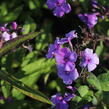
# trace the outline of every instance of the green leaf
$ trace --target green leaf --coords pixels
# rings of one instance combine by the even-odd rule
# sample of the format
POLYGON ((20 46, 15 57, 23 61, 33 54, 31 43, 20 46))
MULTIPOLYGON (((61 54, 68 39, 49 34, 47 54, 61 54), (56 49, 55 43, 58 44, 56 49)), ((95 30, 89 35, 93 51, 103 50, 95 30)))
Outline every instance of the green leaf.
POLYGON ((18 100, 20 100, 24 98, 25 96, 25 95, 17 90, 18 89, 13 88, 12 91, 12 96, 18 100))
POLYGON ((85 85, 84 86, 80 86, 78 89, 78 91, 81 97, 84 97, 88 92, 89 88, 85 85))
POLYGON ((11 92, 11 88, 9 84, 5 81, 2 80, 1 83, 1 89, 3 94, 5 98, 8 98, 10 96, 11 92))
POLYGON ((39 35, 41 33, 39 32, 34 32, 36 33, 26 34, 28 35, 18 36, 18 37, 11 40, 6 43, 0 50, 0 56, 4 55, 6 53, 10 50, 14 48, 25 41, 26 41, 35 37, 39 35))
POLYGON ((12 22, 12 21, 16 20, 23 8, 22 6, 15 8, 14 10, 6 13, 6 15, 1 15, 0 13, 0 22, 4 23, 8 22, 12 22))
POLYGON ((103 42, 101 41, 99 46, 97 46, 96 51, 97 55, 100 56, 103 51, 104 47, 103 44, 103 42))
POLYGON ((31 32, 34 32, 36 29, 36 24, 32 17, 28 16, 27 18, 26 16, 25 22, 23 26, 24 31, 21 33, 26 34, 27 34, 31 32))
MULTIPOLYGON (((22 71, 23 71, 25 76, 22 78, 21 77, 21 81, 22 81, 29 86, 33 85, 33 83, 35 83, 41 75, 42 74, 46 74, 51 72, 51 68, 52 70, 55 62, 54 60, 48 60, 43 58, 41 59, 36 60, 38 61, 32 62, 31 63, 26 65, 22 67, 22 71)), ((17 78, 17 75, 16 76, 17 78)))
POLYGON ((101 85, 99 81, 99 79, 97 79, 97 77, 92 73, 90 73, 89 77, 87 79, 88 84, 95 89, 100 90, 101 90, 101 85))
POLYGON ((107 73, 105 73, 98 76, 98 78, 99 80, 103 91, 109 91, 109 72, 107 73))
POLYGON ((80 96, 76 96, 71 100, 74 102, 75 102, 79 103, 82 99, 80 96))
POLYGON ((29 87, 20 81, 19 81, 15 78, 9 75, 3 71, 1 72, 0 73, 0 78, 4 80, 5 81, 9 82, 12 86, 22 93, 32 98, 45 103, 52 104, 52 102, 42 93, 36 90, 34 90, 29 87))

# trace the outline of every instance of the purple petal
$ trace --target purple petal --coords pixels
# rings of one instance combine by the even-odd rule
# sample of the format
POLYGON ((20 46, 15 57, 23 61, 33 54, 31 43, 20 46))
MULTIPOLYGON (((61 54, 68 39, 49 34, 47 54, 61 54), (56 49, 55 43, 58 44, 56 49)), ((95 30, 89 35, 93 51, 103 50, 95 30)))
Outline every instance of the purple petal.
POLYGON ((64 3, 64 5, 63 3, 61 7, 65 13, 69 13, 71 11, 71 7, 70 4, 66 3, 64 3))
POLYGON ((12 29, 15 30, 17 29, 17 24, 18 23, 14 22, 12 24, 12 29))
POLYGON ((74 69, 74 72, 73 70, 71 77, 72 75, 71 79, 72 77, 72 80, 76 80, 79 76, 79 74, 77 70, 78 69, 74 69))
POLYGON ((58 0, 47 0, 47 3, 46 3, 49 9, 54 9, 56 6, 56 1, 58 0))
POLYGON ((77 56, 76 52, 71 52, 70 56, 70 60, 73 62, 76 62, 77 58, 77 56))
POLYGON ((98 20, 97 16, 98 14, 99 13, 94 13, 92 14, 80 14, 78 15, 81 20, 90 28, 93 28, 97 22, 98 20))
POLYGON ((74 30, 70 31, 70 32, 66 34, 66 37, 72 39, 77 37, 77 33, 75 33, 75 30, 74 30))
POLYGON ((99 64, 99 59, 96 53, 94 53, 92 58, 92 62, 95 64, 99 64))
POLYGON ((5 31, 2 35, 2 36, 4 39, 6 41, 10 40, 10 34, 9 34, 6 32, 5 31))
POLYGON ((17 35, 14 31, 11 35, 12 39, 17 37, 17 35))
POLYGON ((67 62, 65 66, 65 71, 71 72, 70 71, 74 70, 75 66, 75 64, 71 62, 67 62))
POLYGON ((96 64, 90 63, 92 64, 88 64, 88 71, 90 72, 94 70, 97 66, 96 64))
POLYGON ((54 16, 61 17, 64 15, 64 12, 62 8, 60 7, 56 7, 54 11, 53 12, 54 16))

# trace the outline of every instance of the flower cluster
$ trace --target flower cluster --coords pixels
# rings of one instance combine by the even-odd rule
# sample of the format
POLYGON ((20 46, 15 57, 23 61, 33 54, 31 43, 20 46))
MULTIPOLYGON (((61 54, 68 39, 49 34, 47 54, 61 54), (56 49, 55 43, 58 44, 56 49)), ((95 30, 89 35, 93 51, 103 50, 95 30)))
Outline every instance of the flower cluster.
POLYGON ((72 44, 71 41, 72 39, 77 37, 77 32, 76 34, 75 30, 70 31, 72 32, 67 33, 65 38, 60 38, 62 39, 57 38, 54 44, 51 44, 49 49, 48 51, 47 58, 51 58, 55 57, 57 65, 58 72, 58 76, 62 79, 65 84, 72 84, 73 81, 76 80, 79 76, 78 72, 75 66, 75 63, 77 59, 77 54, 76 52, 71 50, 67 47, 62 47, 63 44, 68 43, 69 43, 72 48, 72 44))
MULTIPOLYGON (((77 68, 76 68, 78 65, 76 65, 77 58, 80 62, 79 66, 81 67, 81 73, 84 68, 88 70, 90 72, 94 70, 97 66, 99 63, 99 59, 96 53, 93 53, 93 50, 88 48, 87 48, 83 51, 79 51, 81 52, 77 54, 76 51, 73 50, 72 40, 75 38, 78 38, 78 36, 75 30, 73 30, 71 31, 65 35, 65 38, 56 38, 55 43, 50 45, 48 52, 46 56, 48 58, 55 58, 57 67, 58 75, 63 81, 66 85, 71 85, 73 81, 77 79, 79 76, 79 74, 77 68), (63 45, 67 43, 68 43, 70 47, 67 47, 63 45), (79 59, 78 58, 79 56, 79 59)), ((56 107, 56 109, 68 109, 68 102, 75 96, 77 96, 74 94, 75 90, 76 89, 71 86, 67 86, 66 88, 71 90, 73 92, 71 93, 65 93, 64 97, 61 96, 61 94, 57 94, 51 97, 51 100, 56 107)))
POLYGON ((81 68, 87 68, 89 72, 93 71, 97 66, 99 63, 99 59, 96 53, 93 53, 93 50, 88 48, 87 48, 79 54, 78 54, 73 50, 73 46, 71 42, 71 40, 78 37, 76 31, 74 30, 70 31, 72 32, 67 33, 65 38, 58 38, 56 39, 54 44, 51 44, 49 48, 48 53, 46 56, 47 58, 51 58, 55 57, 55 58, 57 65, 58 76, 62 79, 65 84, 68 85, 73 84, 71 83, 79 77, 78 69, 77 71, 76 65, 77 57, 80 57, 81 59, 80 64, 81 68), (65 43, 69 43, 70 47, 63 47, 63 46, 65 43))
POLYGON ((49 9, 52 10, 53 10, 53 12, 54 16, 61 17, 66 13, 69 13, 71 10, 70 4, 67 3, 66 0, 47 0, 47 3, 46 3, 49 9))
POLYGON ((2 40, 7 41, 17 37, 17 35, 16 31, 18 27, 16 22, 13 22, 11 26, 11 29, 8 28, 8 24, 4 24, 3 26, 0 26, 0 40, 2 40))
POLYGON ((17 37, 17 32, 16 34, 17 27, 17 23, 15 22, 13 22, 11 26, 11 29, 8 29, 7 25, 8 27, 8 24, 6 24, 0 27, 0 31, 1 35, 0 34, 1 40, 7 41, 17 37))
POLYGON ((0 48, 2 48, 5 43, 6 42, 11 40, 17 37, 19 37, 17 36, 22 34, 22 29, 23 31, 22 27, 18 26, 19 25, 15 22, 10 23, 1 25, 0 26, 0 48))
POLYGON ((51 98, 51 102, 52 101, 54 105, 55 103, 56 109, 68 109, 69 105, 68 107, 68 103, 75 95, 74 94, 66 93, 65 92, 64 98, 60 93, 55 95, 54 94, 51 98))
POLYGON ((89 29, 93 28, 97 23, 98 19, 97 17, 98 13, 86 14, 87 13, 83 14, 79 14, 78 16, 81 20, 83 22, 87 25, 89 29))

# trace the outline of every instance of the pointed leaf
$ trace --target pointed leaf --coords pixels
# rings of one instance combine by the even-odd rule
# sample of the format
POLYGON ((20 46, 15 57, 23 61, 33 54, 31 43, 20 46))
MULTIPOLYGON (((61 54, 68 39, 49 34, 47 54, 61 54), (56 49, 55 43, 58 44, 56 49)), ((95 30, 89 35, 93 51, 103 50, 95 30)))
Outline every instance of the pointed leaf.
POLYGON ((52 104, 52 102, 42 93, 38 91, 32 89, 20 81, 19 81, 15 78, 11 76, 4 72, 0 72, 0 78, 8 82, 15 88, 22 93, 32 98, 45 103, 52 104))

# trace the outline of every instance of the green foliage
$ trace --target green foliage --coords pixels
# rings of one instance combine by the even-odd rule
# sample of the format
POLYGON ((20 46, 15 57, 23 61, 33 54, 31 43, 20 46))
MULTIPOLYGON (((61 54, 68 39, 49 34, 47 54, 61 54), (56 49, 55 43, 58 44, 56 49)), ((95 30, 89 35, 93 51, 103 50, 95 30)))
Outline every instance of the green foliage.
POLYGON ((88 87, 86 86, 80 86, 78 89, 78 91, 81 97, 84 97, 88 92, 88 87))
POLYGON ((32 89, 24 84, 20 81, 19 81, 13 77, 9 75, 4 72, 1 71, 0 74, 0 78, 1 78, 6 81, 8 82, 15 88, 19 91, 28 96, 37 100, 41 101, 45 103, 52 104, 45 95, 38 91, 32 89))
POLYGON ((109 72, 103 74, 100 74, 98 77, 99 80, 103 91, 109 91, 109 72))
POLYGON ((98 78, 93 74, 91 72, 89 76, 87 79, 87 81, 90 87, 95 88, 93 89, 101 90, 101 85, 98 78))
POLYGON ((1 86, 3 87, 1 87, 4 97, 7 98, 10 96, 11 92, 11 86, 6 82, 2 80, 1 82, 1 86))

